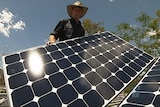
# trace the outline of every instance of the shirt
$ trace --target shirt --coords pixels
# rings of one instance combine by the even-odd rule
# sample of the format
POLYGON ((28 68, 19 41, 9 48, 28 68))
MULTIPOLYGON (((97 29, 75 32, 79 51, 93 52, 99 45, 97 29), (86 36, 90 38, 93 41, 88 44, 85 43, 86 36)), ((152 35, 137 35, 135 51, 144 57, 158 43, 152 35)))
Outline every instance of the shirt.
POLYGON ((60 21, 59 22, 52 33, 49 34, 56 36, 55 37, 57 40, 59 37, 60 42, 61 41, 77 37, 80 37, 85 35, 85 31, 83 27, 82 26, 80 20, 78 23, 72 18, 68 19, 64 19, 60 21))

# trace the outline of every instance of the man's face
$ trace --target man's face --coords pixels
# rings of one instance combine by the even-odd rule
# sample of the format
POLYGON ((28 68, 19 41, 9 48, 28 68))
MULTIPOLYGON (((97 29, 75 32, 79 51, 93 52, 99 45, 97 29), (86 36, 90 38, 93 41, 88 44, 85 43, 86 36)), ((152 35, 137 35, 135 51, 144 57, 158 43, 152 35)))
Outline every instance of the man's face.
POLYGON ((80 18, 82 15, 82 10, 83 12, 82 8, 78 7, 74 7, 72 11, 72 17, 76 19, 80 19, 80 18))

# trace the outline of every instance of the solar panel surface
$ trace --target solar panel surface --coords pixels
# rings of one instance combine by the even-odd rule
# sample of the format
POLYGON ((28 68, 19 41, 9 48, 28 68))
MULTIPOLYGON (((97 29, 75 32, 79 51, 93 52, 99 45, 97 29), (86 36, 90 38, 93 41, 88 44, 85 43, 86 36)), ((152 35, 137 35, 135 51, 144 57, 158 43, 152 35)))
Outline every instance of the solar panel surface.
POLYGON ((120 38, 113 34, 109 32, 103 32, 103 33, 87 36, 81 38, 77 38, 65 41, 59 42, 55 44, 48 46, 45 45, 31 48, 3 56, 3 64, 4 72, 8 95, 9 96, 10 106, 15 106, 28 107, 33 106, 37 107, 56 106, 87 106, 104 106, 108 105, 111 100, 115 97, 134 79, 154 60, 154 57, 139 49, 120 38))
POLYGON ((120 106, 123 107, 128 107, 135 106, 142 107, 146 106, 151 107, 158 107, 160 104, 160 57, 154 64, 150 70, 145 75, 142 79, 133 90, 122 103, 120 106))

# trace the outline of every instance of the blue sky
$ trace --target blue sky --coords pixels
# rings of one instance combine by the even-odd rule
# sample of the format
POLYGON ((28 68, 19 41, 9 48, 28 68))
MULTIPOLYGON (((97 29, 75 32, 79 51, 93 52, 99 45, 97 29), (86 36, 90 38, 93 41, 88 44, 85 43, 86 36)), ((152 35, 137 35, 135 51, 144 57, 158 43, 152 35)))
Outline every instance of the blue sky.
MULTIPOLYGON (((68 4, 72 4, 76 0, 1 0, 0 3, 0 55, 4 52, 8 54, 17 51, 45 44, 45 42, 48 38, 50 33, 54 28, 57 25, 58 21, 64 18, 69 18, 69 17, 67 13, 66 7, 68 4)), ((141 12, 145 12, 146 13, 152 17, 155 17, 155 12, 160 9, 160 0, 80 0, 83 4, 84 5, 88 7, 89 9, 87 13, 81 20, 82 21, 85 19, 90 19, 94 22, 103 22, 104 24, 105 30, 113 31, 115 30, 115 26, 121 23, 126 22, 132 25, 136 25, 136 24, 134 20, 141 12)))

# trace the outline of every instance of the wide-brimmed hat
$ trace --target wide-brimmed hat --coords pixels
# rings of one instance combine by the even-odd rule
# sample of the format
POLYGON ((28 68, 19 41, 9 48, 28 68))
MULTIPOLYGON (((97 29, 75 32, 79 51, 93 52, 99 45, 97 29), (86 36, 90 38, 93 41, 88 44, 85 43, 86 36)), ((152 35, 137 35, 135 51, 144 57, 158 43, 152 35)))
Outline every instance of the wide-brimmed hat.
POLYGON ((88 9, 88 7, 83 6, 83 4, 79 1, 77 1, 72 4, 67 6, 67 11, 69 16, 72 17, 72 11, 73 7, 81 7, 83 11, 82 14, 82 16, 80 18, 84 16, 86 13, 88 9))

